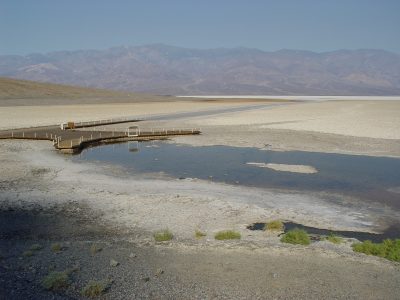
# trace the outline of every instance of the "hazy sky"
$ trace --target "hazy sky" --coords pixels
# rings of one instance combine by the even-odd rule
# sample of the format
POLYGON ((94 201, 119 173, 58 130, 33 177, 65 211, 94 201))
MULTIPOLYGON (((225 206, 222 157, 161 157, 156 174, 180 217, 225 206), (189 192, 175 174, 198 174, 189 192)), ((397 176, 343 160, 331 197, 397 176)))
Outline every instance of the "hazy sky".
POLYGON ((145 0, 141 1, 129 0, 58 0, 0 0, 0 54, 22 54, 60 50, 89 49, 102 49, 116 46, 158 43, 197 48, 232 47, 240 46, 256 48, 270 51, 282 49, 302 49, 320 52, 341 49, 375 48, 389 50, 400 53, 400 0, 295 0, 291 1, 279 0, 274 1, 262 0, 145 0))

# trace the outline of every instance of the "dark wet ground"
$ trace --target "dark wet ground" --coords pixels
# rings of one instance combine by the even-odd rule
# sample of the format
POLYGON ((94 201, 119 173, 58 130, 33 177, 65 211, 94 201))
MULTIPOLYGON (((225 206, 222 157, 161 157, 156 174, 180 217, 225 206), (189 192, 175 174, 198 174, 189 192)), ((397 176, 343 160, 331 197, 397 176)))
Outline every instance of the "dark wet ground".
MULTIPOLYGON (((284 222, 284 233, 296 228, 304 230, 309 234, 314 236, 318 240, 331 234, 341 237, 348 238, 352 238, 356 239, 360 241, 364 241, 369 240, 373 242, 381 242, 386 239, 393 239, 400 238, 400 224, 393 225, 380 234, 364 232, 348 231, 334 231, 330 230, 307 226, 300 224, 292 222, 284 222)), ((247 229, 252 230, 264 230, 266 223, 260 223, 254 223, 248 226, 247 229)))

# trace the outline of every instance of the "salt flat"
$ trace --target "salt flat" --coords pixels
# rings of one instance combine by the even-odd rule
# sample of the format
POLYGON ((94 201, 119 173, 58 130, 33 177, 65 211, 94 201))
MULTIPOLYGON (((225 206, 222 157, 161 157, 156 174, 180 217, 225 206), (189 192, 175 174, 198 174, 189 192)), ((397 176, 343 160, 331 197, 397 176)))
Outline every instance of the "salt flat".
POLYGON ((322 96, 311 96, 303 95, 305 96, 283 95, 196 95, 192 96, 176 96, 182 98, 191 98, 214 99, 257 99, 274 100, 279 99, 284 100, 307 101, 323 101, 348 100, 352 101, 359 100, 368 101, 375 100, 382 101, 380 100, 389 101, 400 101, 400 96, 333 96, 335 95, 329 96, 330 95, 322 96))
POLYGON ((198 125, 202 124, 224 126, 229 125, 256 125, 262 128, 288 129, 292 130, 317 132, 337 134, 349 136, 392 139, 400 139, 400 102, 394 101, 329 101, 325 102, 313 102, 299 103, 278 106, 271 109, 259 109, 251 111, 233 113, 228 115, 214 116, 197 120, 198 125))

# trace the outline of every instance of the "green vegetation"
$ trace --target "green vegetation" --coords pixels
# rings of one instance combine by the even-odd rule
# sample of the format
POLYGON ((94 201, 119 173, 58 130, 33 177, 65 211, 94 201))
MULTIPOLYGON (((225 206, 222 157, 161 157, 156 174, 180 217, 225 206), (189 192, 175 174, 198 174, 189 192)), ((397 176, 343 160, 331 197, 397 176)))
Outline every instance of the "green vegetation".
POLYGON ((153 237, 154 236, 155 241, 159 242, 168 241, 169 241, 173 239, 173 234, 168 229, 164 229, 164 230, 159 231, 155 233, 154 233, 153 237))
POLYGON ((41 250, 43 247, 42 245, 36 243, 36 244, 31 245, 30 250, 35 251, 41 250))
POLYGON ((110 286, 110 284, 109 282, 101 281, 96 281, 90 280, 87 285, 82 289, 81 293, 84 297, 93 298, 100 296, 105 293, 110 286))
POLYGON ((198 239, 202 238, 206 236, 206 233, 203 232, 199 230, 195 230, 195 237, 198 239))
POLYGON ((53 243, 51 246, 51 250, 54 252, 58 252, 62 251, 62 247, 61 244, 57 243, 53 243))
POLYGON ((241 239, 241 234, 238 232, 230 230, 225 230, 227 231, 220 231, 215 234, 215 239, 218 240, 224 240, 237 239, 241 239))
POLYGON ((390 240, 392 239, 387 239, 380 243, 374 243, 368 240, 364 242, 360 243, 356 243, 352 245, 353 250, 357 252, 364 253, 368 255, 372 255, 382 257, 393 261, 400 262, 400 239, 390 240))
POLYGON ((284 229, 284 225, 282 221, 278 220, 274 220, 265 224, 264 230, 275 231, 283 231, 284 229))
POLYGON ((30 257, 34 255, 34 252, 32 250, 28 250, 23 252, 23 256, 28 257, 30 257))
POLYGON ((35 251, 38 251, 42 249, 43 247, 42 245, 38 244, 33 244, 28 250, 24 251, 22 255, 26 257, 30 257, 35 255, 35 251))
POLYGON ((90 252, 93 256, 94 255, 99 252, 102 251, 102 247, 100 247, 100 246, 96 244, 92 244, 90 248, 90 252))
POLYGON ((306 231, 296 228, 294 229, 289 231, 281 237, 281 242, 293 244, 309 245, 310 243, 310 239, 306 231))
POLYGON ((336 244, 340 244, 344 242, 343 238, 340 237, 335 235, 332 233, 331 233, 324 239, 332 243, 336 244))
POLYGON ((66 289, 69 285, 70 283, 68 274, 65 272, 58 272, 54 271, 49 273, 46 277, 44 277, 42 281, 42 285, 45 289, 53 291, 58 291, 66 289))

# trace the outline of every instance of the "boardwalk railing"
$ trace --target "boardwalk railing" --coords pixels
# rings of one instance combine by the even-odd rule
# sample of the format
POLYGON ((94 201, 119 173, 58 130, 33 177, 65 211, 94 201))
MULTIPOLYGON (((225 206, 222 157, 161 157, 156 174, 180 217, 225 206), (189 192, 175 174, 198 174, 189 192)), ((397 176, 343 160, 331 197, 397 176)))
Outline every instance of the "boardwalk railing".
POLYGON ((67 149, 80 148, 83 144, 100 142, 103 141, 114 139, 128 138, 135 139, 135 138, 160 137, 178 135, 188 135, 199 134, 201 133, 199 129, 154 129, 150 130, 138 131, 138 134, 134 136, 128 136, 128 130, 124 132, 104 131, 94 132, 96 133, 89 136, 81 136, 77 138, 67 139, 63 140, 59 137, 53 141, 54 146, 58 149, 67 149))
POLYGON ((99 120, 94 121, 78 122, 70 122, 62 123, 59 127, 63 130, 77 128, 92 127, 105 125, 109 125, 121 123, 136 122, 143 120, 143 118, 137 117, 124 117, 120 118, 115 118, 99 120))

